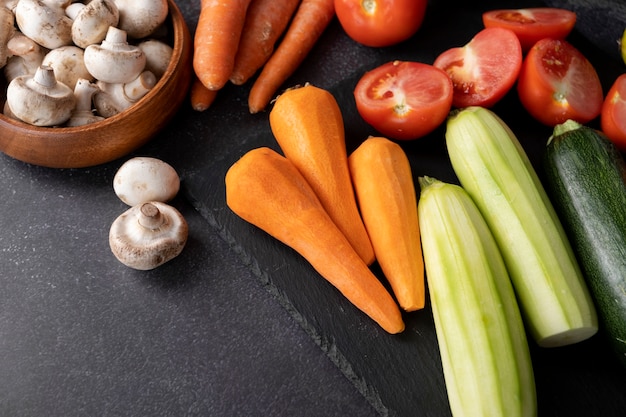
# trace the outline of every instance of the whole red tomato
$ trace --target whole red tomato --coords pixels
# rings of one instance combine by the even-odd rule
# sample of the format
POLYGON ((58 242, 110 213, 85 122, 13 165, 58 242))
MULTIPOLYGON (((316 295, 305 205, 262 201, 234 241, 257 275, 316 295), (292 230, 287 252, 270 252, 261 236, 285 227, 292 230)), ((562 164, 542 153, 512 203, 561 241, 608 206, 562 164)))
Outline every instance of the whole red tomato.
POLYGON ((417 32, 423 21, 428 0, 335 0, 335 7, 337 18, 347 35, 357 42, 370 47, 381 47, 393 45, 407 39, 417 32))

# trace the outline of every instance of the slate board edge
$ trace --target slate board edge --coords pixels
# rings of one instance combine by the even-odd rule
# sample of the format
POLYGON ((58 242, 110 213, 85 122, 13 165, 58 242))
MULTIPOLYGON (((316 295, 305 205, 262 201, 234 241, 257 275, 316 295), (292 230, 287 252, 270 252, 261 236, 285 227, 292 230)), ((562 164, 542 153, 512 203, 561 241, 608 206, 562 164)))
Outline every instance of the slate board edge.
POLYGON ((183 193, 192 206, 206 219, 210 226, 216 230, 218 234, 240 258, 245 266, 257 277, 264 287, 294 319, 330 359, 365 398, 381 416, 395 415, 383 402, 376 390, 354 371, 352 365, 334 343, 320 333, 295 307, 290 300, 273 282, 269 275, 261 267, 256 258, 245 249, 229 231, 217 219, 193 193, 190 187, 183 187, 183 193))

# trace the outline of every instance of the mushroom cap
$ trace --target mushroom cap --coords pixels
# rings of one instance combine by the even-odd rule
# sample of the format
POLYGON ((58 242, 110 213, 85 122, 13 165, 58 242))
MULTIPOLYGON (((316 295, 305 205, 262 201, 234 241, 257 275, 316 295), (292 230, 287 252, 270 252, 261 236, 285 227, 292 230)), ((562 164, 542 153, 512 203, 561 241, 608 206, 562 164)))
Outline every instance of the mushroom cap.
POLYGON ((93 81, 94 79, 87 69, 84 63, 84 50, 74 45, 67 45, 49 51, 43 58, 42 64, 53 67, 57 81, 61 82, 72 89, 74 89, 78 80, 83 79, 93 81))
POLYGON ((84 51, 84 62, 87 69, 92 76, 96 79, 103 82, 117 84, 121 84, 130 82, 137 78, 145 68, 146 62, 146 58, 145 54, 139 47, 129 44, 126 40, 126 33, 111 25, 108 29, 106 38, 99 44, 93 44, 86 47, 84 51))
POLYGON ((89 45, 99 43, 105 39, 109 26, 117 26, 119 21, 119 10, 113 0, 93 0, 83 6, 73 21, 72 28, 72 39, 75 44, 81 48, 85 48, 89 45))
POLYGON ((15 21, 20 31, 43 47, 51 49, 66 45, 70 45, 72 41, 71 31, 72 21, 65 13, 61 5, 57 7, 50 5, 38 0, 20 0, 15 7, 15 21))
POLYGON ((160 159, 149 157, 133 157, 125 162, 118 170, 114 176, 113 185, 115 193, 122 201, 130 206, 134 206, 145 202, 152 201, 168 202, 175 197, 179 190, 180 186, 180 179, 175 169, 170 165, 160 159))
POLYGON ((152 72, 159 80, 167 70, 173 54, 173 48, 165 42, 154 39, 148 39, 138 44, 138 47, 144 51, 147 59, 145 69, 152 72))
POLYGON ((181 213, 173 207, 161 202, 147 202, 132 207, 116 218, 111 226, 109 234, 109 244, 112 252, 119 261, 128 267, 139 270, 151 270, 175 258, 182 252, 188 237, 188 225, 181 213))
POLYGON ((75 97, 72 89, 54 78, 54 72, 51 67, 41 66, 34 75, 23 75, 12 80, 7 89, 7 103, 12 114, 19 119, 27 123, 38 126, 52 126, 62 124, 69 119, 76 103, 75 97))
POLYGON ((135 39, 145 38, 152 34, 167 18, 169 11, 167 0, 116 0, 120 16, 118 27, 127 32, 129 36, 135 39))

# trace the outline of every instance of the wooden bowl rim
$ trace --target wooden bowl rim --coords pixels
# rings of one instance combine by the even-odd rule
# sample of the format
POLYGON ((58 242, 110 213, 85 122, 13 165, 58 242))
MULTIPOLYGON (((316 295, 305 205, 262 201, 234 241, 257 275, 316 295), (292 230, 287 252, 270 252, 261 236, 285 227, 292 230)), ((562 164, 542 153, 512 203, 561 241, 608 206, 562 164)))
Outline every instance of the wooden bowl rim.
MULTIPOLYGON (((101 121, 81 126, 71 127, 49 127, 35 126, 6 116, 0 113, 0 123, 13 126, 18 135, 22 132, 26 135, 45 136, 45 141, 52 141, 67 142, 68 146, 93 132, 103 130, 125 123, 125 119, 131 119, 134 114, 139 111, 156 96, 160 94, 168 82, 177 79, 176 74, 182 67, 190 65, 186 51, 185 41, 190 41, 188 29, 183 16, 174 0, 168 0, 168 16, 172 29, 173 48, 172 56, 166 69, 153 88, 143 97, 126 110, 101 121)), ((13 158, 37 165, 47 165, 30 160, 27 156, 7 154, 13 158)), ((104 158, 106 162, 121 156, 121 154, 110 158, 104 158)), ((4 146, 0 140, 0 151, 5 152, 4 146)), ((57 164, 49 164, 55 167, 64 167, 57 164)), ((148 139, 136 142, 146 143, 148 139)), ((0 124, 0 135, 2 128, 0 124)), ((82 164, 72 164, 78 166, 82 164)))

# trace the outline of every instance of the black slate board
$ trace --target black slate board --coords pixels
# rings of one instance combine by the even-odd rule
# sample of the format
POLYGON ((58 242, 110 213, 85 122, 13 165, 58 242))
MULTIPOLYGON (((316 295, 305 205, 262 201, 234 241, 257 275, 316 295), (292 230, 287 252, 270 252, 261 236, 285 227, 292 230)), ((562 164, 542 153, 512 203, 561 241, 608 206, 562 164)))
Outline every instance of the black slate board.
MULTIPOLYGON (((271 134, 266 113, 251 115, 247 112, 248 86, 239 87, 227 86, 209 111, 201 114, 182 112, 175 124, 188 127, 183 131, 163 133, 175 137, 176 141, 157 151, 181 170, 183 191, 196 208, 241 257, 246 264, 381 414, 395 416, 446 416, 450 415, 430 309, 405 315, 407 330, 401 335, 389 336, 349 303, 293 251, 237 217, 225 206, 223 177, 229 166, 248 150, 261 146, 278 147, 271 134)), ((333 22, 300 70, 284 86, 307 82, 332 91, 344 112, 349 152, 374 131, 361 120, 355 110, 352 90, 360 75, 366 70, 393 59, 403 59, 431 63, 440 52, 450 47, 463 45, 482 27, 480 12, 493 8, 541 6, 542 2, 494 1, 451 7, 446 2, 433 0, 429 4, 426 21, 416 36, 403 44, 386 49, 371 49, 356 44, 345 36, 337 22, 333 22)), ((549 350, 531 347, 536 376, 540 414, 548 416, 621 416, 626 408, 626 371, 618 366, 601 337, 597 336, 575 346, 549 350)), ((427 137, 414 142, 402 143, 410 159, 415 177, 426 174, 446 181, 457 182, 446 155, 442 127, 427 137)), ((533 162, 537 163, 551 130, 531 119, 520 105, 513 91, 493 109, 516 133, 533 162)), ((625 69, 622 64, 582 36, 579 29, 569 39, 595 63, 607 90, 612 80, 625 69)), ((180 2, 184 12, 195 13, 180 2)), ((193 16, 189 24, 193 31, 193 16)))

